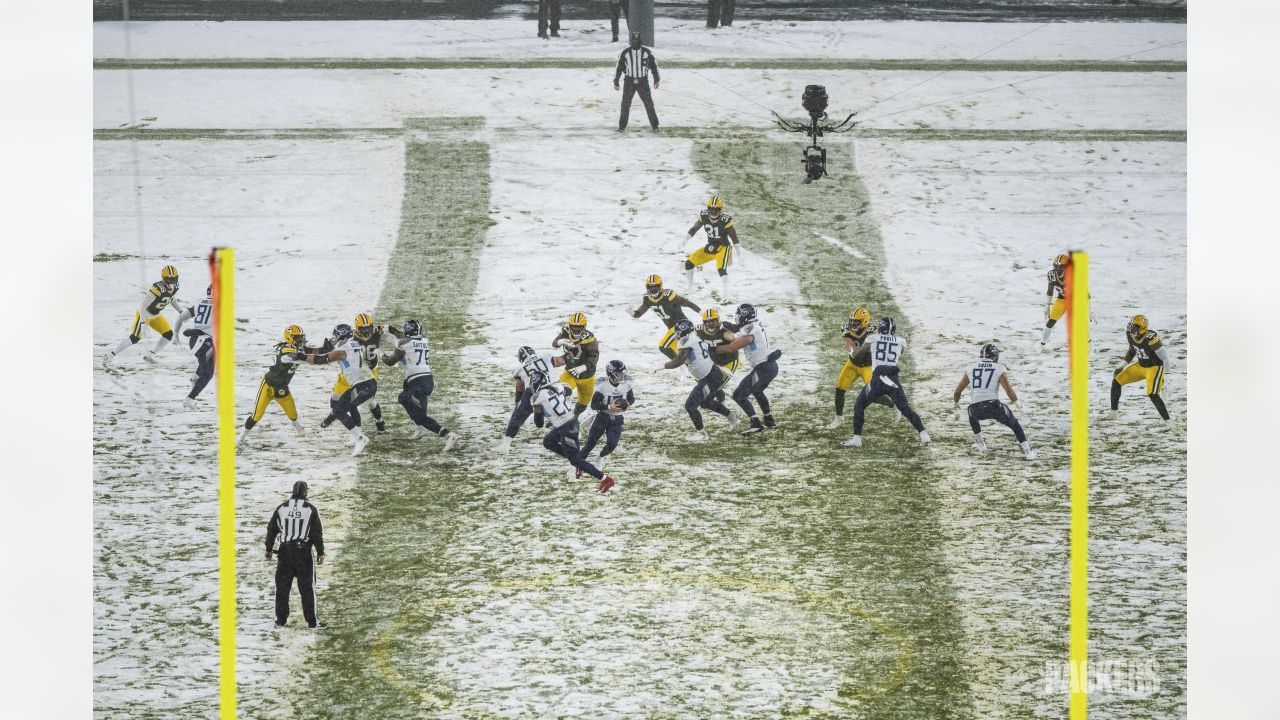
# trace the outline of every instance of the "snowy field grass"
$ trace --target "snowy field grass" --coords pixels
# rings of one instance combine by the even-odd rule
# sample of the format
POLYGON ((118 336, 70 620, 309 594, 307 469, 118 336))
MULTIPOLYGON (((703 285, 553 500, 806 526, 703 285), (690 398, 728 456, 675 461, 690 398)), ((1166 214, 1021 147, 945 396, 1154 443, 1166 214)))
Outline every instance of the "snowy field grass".
MULTIPOLYGON (((1045 672, 1066 653, 1066 372, 1060 330, 1051 353, 1038 353, 1038 310, 1047 260, 1070 245, 1094 252, 1096 405, 1101 403, 1127 315, 1144 311, 1171 344, 1170 404, 1180 419, 1185 402, 1185 146, 1144 133, 1184 133, 1185 78, 1179 72, 1077 73, 882 120, 854 140, 832 138, 833 177, 802 187, 795 138, 762 133, 761 109, 734 94, 692 99, 701 77, 667 80, 690 96, 656 96, 670 135, 618 137, 609 131, 616 100, 590 70, 135 70, 136 109, 130 118, 123 70, 95 72, 95 343, 104 349, 125 333, 140 286, 167 261, 181 266, 186 299, 203 292, 202 256, 215 243, 238 247, 239 408, 242 415, 282 327, 297 321, 315 340, 363 309, 391 321, 419 315, 432 335, 437 385, 431 413, 463 435, 457 453, 445 456, 432 438, 410 445, 389 372, 380 394, 392 427, 357 461, 346 456, 338 430, 317 431, 333 377, 329 369, 301 368, 293 384, 310 435, 296 439, 274 408, 240 457, 240 680, 245 717, 1059 717, 1067 696, 1045 690, 1045 672), (743 300, 759 305, 786 353, 774 393, 782 428, 748 442, 711 417, 712 444, 685 446, 687 378, 660 368, 657 319, 630 319, 649 271, 682 288, 677 240, 711 189, 724 193, 749 252, 722 311, 743 300), (490 454, 511 403, 505 377, 519 344, 546 345, 566 313, 587 311, 605 354, 628 362, 641 395, 613 465, 620 486, 604 498, 569 480, 527 427, 507 458, 490 454), (868 447, 856 454, 837 446, 848 431, 826 431, 843 314, 859 303, 896 316, 908 339, 910 393, 937 442, 926 452, 880 408, 869 410, 868 447), (296 478, 308 479, 324 516, 331 561, 320 573, 320 612, 333 626, 322 635, 271 629, 271 569, 259 550, 267 514, 296 478), (1042 460, 1024 464, 998 432, 989 457, 968 455, 967 428, 950 413, 949 391, 982 340, 1003 346, 1042 460), (941 131, 925 140, 873 132, 941 131)), ((190 362, 176 349, 148 368, 135 351, 115 374, 95 373, 95 704, 99 717, 213 717, 216 697, 213 411, 181 412, 190 362)), ((1094 715, 1111 719, 1185 716, 1185 453, 1179 437, 1153 430, 1150 404, 1130 390, 1117 420, 1095 435, 1091 652, 1097 657, 1159 663, 1156 693, 1095 695, 1094 715)), ((144 24, 157 57, 268 56, 205 34, 239 26, 278 55, 383 55, 310 26, 287 38, 272 24, 144 24)), ((903 57, 912 32, 951 40, 936 56, 971 57, 969 34, 929 25, 842 23, 835 35, 866 34, 867 57, 903 57)), ((815 73, 793 69, 695 71, 784 110, 815 73)), ((821 71, 834 98, 884 98, 930 76, 904 71, 821 71)), ((1020 72, 951 73, 878 110, 887 112, 1028 77, 1020 72)), ((1090 27, 1103 44, 1137 48, 1169 42, 1170 26, 1090 27)), ((1096 59, 1063 25, 1052 29, 1065 40, 1019 57, 1096 59)), ((114 57, 111 24, 98 24, 98 57, 114 57)), ((703 272, 691 297, 710 306, 712 277, 703 272)), ((477 51, 433 47, 440 57, 474 57, 477 51)), ((785 34, 760 56, 784 57, 785 34)))

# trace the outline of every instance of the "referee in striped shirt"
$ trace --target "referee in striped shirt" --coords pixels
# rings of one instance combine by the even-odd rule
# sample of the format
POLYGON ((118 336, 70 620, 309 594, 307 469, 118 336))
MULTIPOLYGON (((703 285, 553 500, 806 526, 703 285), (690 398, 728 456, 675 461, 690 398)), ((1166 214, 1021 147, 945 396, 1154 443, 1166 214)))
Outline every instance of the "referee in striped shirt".
POLYGON ((325 557, 321 522, 317 508, 307 501, 308 484, 302 480, 293 484, 291 498, 276 508, 268 524, 266 542, 266 559, 271 561, 276 537, 280 538, 276 576, 276 627, 283 627, 287 622, 289 611, 289 596, 295 577, 299 587, 304 618, 310 628, 324 628, 326 623, 317 621, 315 603, 315 564, 323 564, 325 557), (313 545, 316 551, 314 562, 312 556, 313 545))
POLYGON ((642 46, 640 33, 632 32, 630 38, 630 47, 621 53, 615 74, 614 85, 615 90, 620 90, 619 79, 625 74, 625 87, 623 91, 618 132, 624 131, 628 123, 629 112, 633 95, 638 92, 645 106, 649 121, 653 132, 658 132, 659 121, 654 107, 648 82, 648 75, 652 72, 655 89, 659 87, 660 79, 654 56, 651 50, 642 46))

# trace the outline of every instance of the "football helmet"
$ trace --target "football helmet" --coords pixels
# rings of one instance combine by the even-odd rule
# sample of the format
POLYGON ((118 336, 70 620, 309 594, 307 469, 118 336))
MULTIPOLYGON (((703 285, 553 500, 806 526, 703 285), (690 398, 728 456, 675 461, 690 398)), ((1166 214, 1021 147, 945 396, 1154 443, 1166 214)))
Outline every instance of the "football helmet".
POLYGON ((676 321, 673 327, 677 336, 682 338, 688 335, 694 331, 694 325, 687 319, 682 318, 682 319, 676 321))
POLYGON ((354 333, 356 338, 362 340, 367 340, 372 337, 374 330, 374 320, 372 315, 368 313, 361 313, 356 316, 354 323, 354 333))
POLYGON ((179 273, 176 267, 171 265, 167 265, 162 268, 161 277, 162 281, 168 286, 175 287, 178 285, 179 277, 179 273))
POLYGON ((584 313, 576 312, 569 316, 567 325, 569 338, 573 340, 578 340, 583 338, 586 334, 587 317, 584 313))
POLYGON ((283 333, 283 339, 285 344, 297 348, 302 348, 305 344, 306 340, 304 332, 297 324, 286 327, 283 333))
POLYGON ((998 363, 999 355, 999 348, 993 343, 987 343, 980 349, 980 359, 998 363))
POLYGON ((703 326, 709 331, 714 332, 720 330, 721 319, 717 309, 713 307, 705 309, 701 316, 703 326))
POLYGON ((1053 262, 1054 268, 1060 271, 1066 267, 1070 262, 1070 255, 1063 253, 1056 256, 1053 262))
POLYGON ((722 198, 718 195, 712 195, 707 202, 707 206, 709 217, 714 220, 718 219, 723 211, 724 205, 722 198))
POLYGON ((335 345, 339 344, 352 337, 353 333, 352 327, 349 325, 344 323, 336 326, 335 327, 332 334, 332 339, 335 345))
POLYGON ((615 385, 621 384, 625 378, 627 369, 624 363, 618 360, 610 360, 606 366, 606 375, 609 381, 615 385))
POLYGON ((212 295, 212 285, 208 285, 210 286, 207 286, 206 297, 211 299, 212 295))
POLYGON ((421 325, 419 321, 415 319, 409 319, 404 322, 402 329, 404 336, 410 338, 417 338, 421 337, 421 325))
POLYGON ((850 328, 859 331, 870 326, 872 320, 872 316, 869 310, 866 306, 861 306, 849 313, 850 328))
POLYGON ((549 381, 547 374, 537 370, 532 370, 528 373, 529 381, 529 388, 531 392, 535 393, 543 387, 547 385, 549 381))
POLYGON ((651 299, 656 300, 661 296, 663 289, 663 280, 658 274, 651 274, 645 279, 646 295, 651 299))
POLYGON ((738 306, 735 312, 737 323, 741 325, 757 320, 757 312, 753 305, 745 303, 738 306))
POLYGON ((881 318, 877 328, 879 333, 883 335, 896 335, 896 323, 892 317, 886 316, 881 318))
POLYGON ((1127 331, 1130 336, 1137 338, 1145 334, 1149 328, 1149 323, 1147 318, 1143 314, 1139 314, 1132 317, 1128 323, 1127 327, 1127 331))
POLYGON ((532 347, 526 345, 520 347, 517 352, 518 360, 522 363, 537 353, 532 347))

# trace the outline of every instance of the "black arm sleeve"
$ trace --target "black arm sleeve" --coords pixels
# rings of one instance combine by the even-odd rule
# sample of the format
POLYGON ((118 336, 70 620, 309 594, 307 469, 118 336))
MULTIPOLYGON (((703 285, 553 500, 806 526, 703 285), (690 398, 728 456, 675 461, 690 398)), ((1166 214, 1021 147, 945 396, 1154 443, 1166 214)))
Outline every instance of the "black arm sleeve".
POLYGON ((660 82, 660 78, 655 57, 652 52, 645 52, 645 60, 649 68, 653 75, 655 82, 660 82))
POLYGON ((591 409, 602 413, 606 408, 604 400, 604 395, 597 390, 592 397, 590 405, 591 409))
POLYGON ((634 390, 629 390, 627 394, 626 399, 628 406, 634 405, 635 401, 634 390))
POLYGON ((280 531, 278 512, 278 506, 272 513, 271 517, 268 524, 266 540, 266 550, 270 552, 273 548, 275 540, 280 531))
POLYGON ((312 505, 308 504, 312 512, 310 524, 310 539, 312 544, 315 548, 318 555, 325 555, 322 525, 318 510, 312 505))
POLYGON ((623 73, 624 72, 626 51, 625 50, 620 54, 616 70, 614 80, 614 84, 617 84, 623 73))

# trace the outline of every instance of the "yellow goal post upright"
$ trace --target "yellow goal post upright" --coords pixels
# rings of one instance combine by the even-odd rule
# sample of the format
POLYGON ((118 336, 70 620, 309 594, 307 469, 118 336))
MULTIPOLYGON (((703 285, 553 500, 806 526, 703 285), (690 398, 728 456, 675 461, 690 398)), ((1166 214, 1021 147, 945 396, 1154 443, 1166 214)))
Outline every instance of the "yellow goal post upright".
POLYGON ((1088 497, 1089 493, 1088 436, 1088 391, 1089 323, 1088 254, 1081 251, 1071 251, 1064 282, 1064 291, 1067 307, 1071 413, 1071 477, 1069 664, 1069 720, 1087 720, 1088 581, 1088 497))
POLYGON ((235 491, 235 468, 234 337, 235 323, 234 300, 234 249, 225 247, 213 248, 209 258, 212 281, 213 332, 215 355, 218 454, 218 466, 219 650, 220 669, 219 680, 220 716, 221 720, 235 720, 237 716, 236 647, 235 491))

